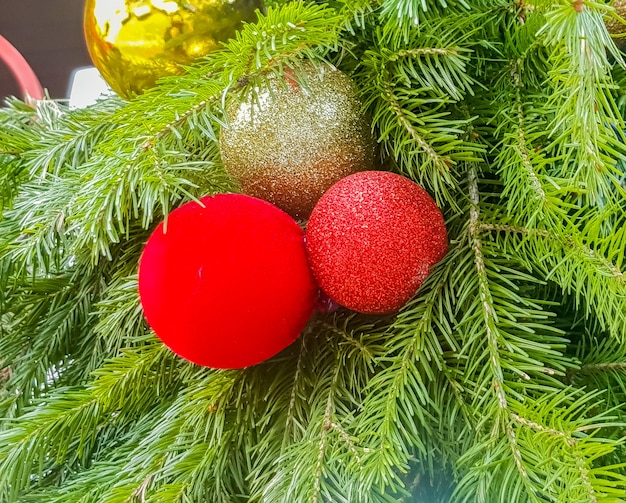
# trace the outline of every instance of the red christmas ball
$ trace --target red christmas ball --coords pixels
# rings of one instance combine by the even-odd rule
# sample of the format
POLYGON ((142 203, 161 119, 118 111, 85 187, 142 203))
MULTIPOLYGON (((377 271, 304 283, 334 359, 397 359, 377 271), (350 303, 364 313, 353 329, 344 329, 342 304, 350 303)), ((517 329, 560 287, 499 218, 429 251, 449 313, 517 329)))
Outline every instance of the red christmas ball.
POLYGON ((447 253, 447 234, 442 213, 427 192, 411 180, 391 172, 365 171, 348 176, 335 184, 322 196, 313 210, 306 231, 306 246, 310 264, 320 287, 327 295, 345 307, 361 313, 384 314, 397 311, 412 297, 429 273, 431 267, 447 253))
POLYGON ((317 287, 307 262, 302 230, 290 216, 270 203, 248 196, 235 194, 202 197, 201 204, 190 202, 173 211, 165 223, 159 225, 148 240, 139 264, 139 294, 147 321, 157 335, 172 351, 196 364, 223 369, 241 368, 259 363, 271 357, 292 343, 299 335, 312 314, 317 299, 317 287))

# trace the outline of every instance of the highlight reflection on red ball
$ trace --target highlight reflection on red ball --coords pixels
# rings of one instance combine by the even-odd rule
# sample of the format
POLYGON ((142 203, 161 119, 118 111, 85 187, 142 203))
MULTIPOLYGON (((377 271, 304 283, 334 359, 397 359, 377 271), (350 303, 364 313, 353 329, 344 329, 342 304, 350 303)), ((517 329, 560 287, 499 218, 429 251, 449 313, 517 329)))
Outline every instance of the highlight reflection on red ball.
POLYGON ((308 257, 316 279, 321 289, 330 297, 345 307, 361 313, 383 314, 397 311, 412 297, 430 272, 430 268, 447 253, 447 234, 444 219, 438 207, 426 191, 411 180, 391 172, 365 171, 348 176, 334 184, 321 198, 312 212, 306 231, 308 257))
POLYGON ((139 292, 146 319, 159 338, 177 354, 197 364, 218 368, 240 368, 256 364, 271 357, 292 343, 299 335, 312 314, 316 300, 317 288, 308 264, 303 242, 303 232, 294 220, 280 209, 262 200, 239 194, 222 194, 201 198, 202 205, 191 201, 168 215, 166 227, 162 222, 149 238, 140 261, 139 272, 139 292))

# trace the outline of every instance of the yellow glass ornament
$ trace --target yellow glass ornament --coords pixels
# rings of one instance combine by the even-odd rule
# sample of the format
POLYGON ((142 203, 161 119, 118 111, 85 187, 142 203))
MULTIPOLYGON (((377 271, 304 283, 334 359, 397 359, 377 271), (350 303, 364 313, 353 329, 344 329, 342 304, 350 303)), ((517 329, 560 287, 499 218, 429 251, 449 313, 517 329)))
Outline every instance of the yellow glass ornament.
POLYGON ((183 66, 219 47, 221 42, 233 37, 245 22, 256 21, 255 9, 263 9, 262 0, 86 0, 85 8, 84 29, 87 46, 93 62, 112 89, 125 98, 129 98, 153 86, 156 80, 162 76, 180 74, 183 66))

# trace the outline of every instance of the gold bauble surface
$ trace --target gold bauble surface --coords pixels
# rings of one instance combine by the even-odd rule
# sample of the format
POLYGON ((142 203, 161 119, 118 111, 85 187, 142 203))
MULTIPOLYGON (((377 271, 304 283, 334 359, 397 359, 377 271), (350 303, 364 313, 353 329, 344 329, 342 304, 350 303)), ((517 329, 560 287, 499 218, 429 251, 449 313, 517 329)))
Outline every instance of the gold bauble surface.
POLYGON ((304 67, 302 85, 298 84, 290 72, 285 73, 283 81, 279 78, 269 78, 256 91, 256 98, 227 108, 227 125, 222 129, 220 137, 220 151, 226 170, 239 184, 243 193, 269 201, 296 218, 305 219, 326 190, 336 182, 352 173, 373 168, 374 146, 370 124, 364 115, 355 85, 348 76, 333 67, 324 65, 320 69, 308 64, 304 67))
MULTIPOLYGON (((605 20, 605 24, 609 32, 613 35, 621 35, 626 33, 626 25, 618 20, 612 17, 606 17, 605 20)), ((617 15, 622 18, 626 18, 626 0, 615 0, 610 4, 615 10, 617 15)), ((619 40, 623 45, 623 38, 619 40)))
POLYGON ((255 9, 264 9, 261 0, 88 0, 85 5, 84 28, 86 43, 93 62, 112 89, 125 98, 129 98, 153 86, 158 77, 182 73, 182 65, 188 65, 196 59, 219 47, 220 43, 233 37, 245 22, 256 21, 255 9))

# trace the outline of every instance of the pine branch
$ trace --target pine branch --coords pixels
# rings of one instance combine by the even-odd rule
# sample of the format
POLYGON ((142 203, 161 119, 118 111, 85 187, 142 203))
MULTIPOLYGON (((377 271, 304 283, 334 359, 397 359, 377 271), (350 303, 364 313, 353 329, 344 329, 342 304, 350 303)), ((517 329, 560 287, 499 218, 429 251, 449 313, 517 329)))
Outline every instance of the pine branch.
POLYGON ((577 303, 583 303, 588 317, 592 312, 602 330, 607 330, 614 336, 622 340, 626 312, 622 301, 626 286, 626 276, 618 267, 584 243, 584 236, 572 229, 569 234, 561 235, 551 232, 497 225, 486 225, 483 229, 488 230, 505 231, 498 234, 499 242, 505 250, 514 248, 518 253, 524 249, 523 260, 529 269, 536 269, 543 277, 557 282, 565 293, 574 293, 577 303), (607 291, 614 292, 607 297, 607 291), (537 237, 543 238, 538 244, 537 237))
POLYGON ((275 402, 271 409, 282 418, 289 417, 291 435, 281 427, 286 423, 279 419, 280 430, 269 424, 263 438, 275 436, 281 443, 281 450, 274 455, 263 455, 260 467, 253 471, 253 500, 266 501, 376 501, 376 491, 369 493, 356 490, 348 481, 362 470, 365 464, 363 448, 359 439, 354 436, 352 423, 359 406, 359 398, 364 386, 361 376, 369 374, 372 361, 370 355, 381 350, 381 334, 375 331, 356 336, 364 327, 343 325, 341 319, 334 318, 333 322, 322 319, 314 323, 317 334, 312 331, 298 350, 305 351, 307 365, 294 366, 286 382, 287 390, 298 389, 288 415, 275 402))
POLYGON ((544 123, 535 111, 528 119, 523 99, 522 78, 520 72, 523 65, 521 58, 511 62, 510 73, 513 90, 513 103, 507 92, 502 98, 504 108, 499 130, 503 132, 504 138, 498 147, 500 151, 494 162, 499 166, 504 185, 502 196, 507 202, 507 208, 510 215, 515 215, 516 220, 524 222, 529 226, 554 227, 567 220, 567 206, 562 199, 562 190, 552 180, 548 174, 552 171, 554 160, 547 157, 541 146, 532 144, 543 140, 541 131, 544 123))
POLYGON ((107 502, 124 501, 144 493, 148 494, 151 500, 173 502, 211 498, 224 502, 229 495, 244 492, 244 481, 234 464, 229 463, 238 452, 235 446, 238 440, 236 434, 239 423, 233 420, 233 412, 227 403, 237 381, 237 373, 227 372, 215 372, 208 374, 203 371, 193 374, 177 398, 160 417, 158 426, 139 443, 132 455, 128 457, 122 471, 125 475, 102 500, 107 502))
MULTIPOLYGON (((470 168, 468 175, 468 186, 471 205, 469 225, 468 229, 471 247, 473 251, 476 271, 478 275, 479 298, 482 308, 488 350, 489 354, 488 363, 492 380, 491 384, 500 410, 496 414, 498 422, 509 415, 509 399, 506 391, 507 387, 505 383, 503 366, 500 362, 500 344, 499 340, 502 336, 499 332, 497 314, 493 308, 494 302, 491 292, 487 275, 482 243, 478 231, 480 215, 479 210, 480 197, 478 188, 476 171, 470 168)), ((524 466, 521 454, 514 431, 505 419, 504 428, 513 460, 521 478, 521 482, 529 489, 528 474, 524 466)), ((530 381, 530 376, 526 377, 530 381)))
POLYGON ((420 0, 416 2, 403 2, 396 0, 385 0, 381 2, 381 19, 386 22, 384 29, 385 36, 392 40, 405 39, 409 38, 413 30, 428 18, 432 19, 439 15, 451 12, 462 13, 467 15, 470 8, 470 4, 463 0, 446 1, 442 0, 420 0))
POLYGON ((551 79, 554 90, 548 105, 557 109, 552 128, 553 143, 550 147, 563 162, 561 172, 562 177, 569 177, 579 185, 581 193, 590 199, 590 204, 595 205, 624 196, 615 190, 619 173, 615 168, 616 158, 624 159, 623 134, 615 132, 613 125, 620 131, 624 131, 624 124, 612 95, 614 86, 610 80, 608 53, 622 65, 626 64, 611 39, 603 23, 602 12, 606 7, 604 3, 586 1, 577 8, 576 3, 563 4, 546 12, 546 24, 541 33, 546 36, 546 43, 554 47, 551 53, 553 64, 551 79))
POLYGON ((313 503, 319 503, 321 492, 322 481, 324 474, 324 460, 326 456, 327 440, 328 431, 331 430, 333 412, 334 396, 337 390, 337 381, 339 374, 338 362, 336 362, 332 380, 327 399, 322 422, 318 450, 313 477, 313 481, 312 494, 309 500, 313 503))
MULTIPOLYGON (((80 338, 84 330, 89 333, 91 309, 100 284, 88 275, 78 280, 70 273, 23 284, 10 295, 2 309, 6 320, 3 324, 4 335, 0 340, 0 348, 13 369, 13 378, 6 383, 7 388, 11 390, 15 400, 11 400, 10 405, 20 408, 28 404, 32 398, 46 393, 55 383, 62 372, 70 366, 69 361, 80 354, 80 349, 83 344, 80 338)), ((83 379, 91 369, 81 369, 83 379)))
MULTIPOLYGON (((510 481, 515 480, 516 492, 508 492, 514 500, 528 498, 532 501, 540 501, 543 494, 556 495, 585 493, 587 498, 599 498, 604 482, 590 482, 596 475, 591 465, 596 456, 590 452, 612 453, 618 444, 591 443, 582 447, 569 441, 570 435, 560 427, 536 429, 536 421, 529 418, 529 410, 543 409, 547 394, 535 395, 541 388, 552 389, 559 386, 550 373, 545 372, 547 365, 541 361, 545 350, 551 351, 553 362, 560 361, 563 366, 560 371, 570 364, 564 355, 557 356, 565 340, 543 336, 533 343, 546 344, 546 349, 537 351, 538 347, 527 345, 536 335, 530 327, 523 340, 514 333, 525 325, 524 319, 537 318, 524 313, 522 306, 531 304, 520 296, 514 304, 506 301, 514 296, 510 289, 514 282, 504 290, 497 285, 502 281, 507 282, 507 271, 494 258, 494 251, 481 235, 480 192, 475 170, 470 169, 468 189, 472 203, 468 226, 468 239, 474 256, 477 294, 471 308, 465 307, 465 318, 461 320, 459 330, 473 335, 465 338, 465 347, 460 351, 468 363, 464 368, 465 376, 475 376, 480 379, 472 383, 472 402, 482 410, 474 433, 482 440, 461 456, 457 464, 469 468, 462 477, 455 493, 458 500, 467 501, 476 496, 489 500, 510 481), (529 460, 552 459, 549 451, 540 455, 534 447, 538 433, 554 435, 555 430, 562 432, 555 437, 568 440, 561 447, 563 454, 560 470, 568 474, 571 486, 567 491, 552 479, 550 469, 543 473, 542 463, 529 460), (489 472, 477 467, 477 463, 490 466, 489 472), (496 276, 492 272, 495 265, 500 270, 496 276)), ((566 417, 578 417, 571 411, 596 398, 592 393, 580 399, 575 390, 571 395, 555 392, 549 409, 556 412, 558 403, 566 417)), ((581 418, 582 424, 592 424, 596 421, 602 422, 605 428, 611 426, 610 419, 601 415, 587 423, 581 418)), ((621 478, 615 467, 608 476, 608 480, 621 478)), ((522 276, 516 271, 518 285, 522 276)), ((548 417, 538 412, 536 417, 548 417)))
POLYGON ((74 469, 82 463, 87 466, 96 447, 98 438, 106 435, 106 430, 121 431, 126 422, 136 420, 141 411, 157 405, 177 388, 176 372, 172 364, 174 356, 159 344, 155 344, 150 348, 144 348, 141 354, 126 352, 123 357, 108 362, 96 373, 97 381, 86 387, 60 388, 49 394, 27 413, 14 420, 11 427, 0 432, 0 465, 3 475, 0 481, 0 493, 5 501, 14 501, 21 492, 34 484, 43 482, 55 465, 62 469, 74 469), (55 453, 51 458, 49 448, 55 453))
MULTIPOLYGON (((621 379, 623 374, 626 370, 626 349, 621 341, 610 337, 592 336, 586 333, 576 346, 576 355, 580 362, 580 366, 569 371, 567 376, 570 383, 578 383, 582 380, 587 385, 595 381, 594 385, 598 390, 607 389, 607 397, 614 393, 619 396, 618 389, 626 390, 621 379)), ((610 401, 615 405, 621 404, 622 399, 610 401)))
POLYGON ((369 393, 363 406, 365 412, 357 421, 360 443, 369 446, 363 457, 362 481, 363 487, 369 490, 374 487, 388 487, 391 492, 399 491, 404 485, 401 475, 409 469, 409 459, 415 452, 423 457, 427 455, 428 449, 423 440, 433 434, 432 428, 434 416, 440 412, 429 390, 429 385, 444 366, 439 338, 450 339, 449 313, 445 307, 452 294, 448 286, 450 266, 439 268, 440 274, 435 273, 423 288, 421 296, 409 306, 396 323, 386 348, 378 358, 379 369, 366 388, 369 393), (381 389, 386 389, 385 393, 377 393, 381 389), (438 303, 437 299, 446 299, 438 303))
POLYGON ((17 502, 22 503, 40 503, 44 501, 48 503, 102 503, 105 493, 120 482, 120 468, 129 459, 140 440, 148 435, 158 424, 162 417, 156 410, 155 412, 136 425, 130 432, 116 432, 116 436, 107 439, 108 452, 106 457, 94 463, 87 469, 72 474, 64 480, 64 484, 59 487, 51 484, 25 494, 17 502), (110 448, 115 445, 115 449, 110 448))
POLYGON ((394 51, 384 49, 367 51, 363 63, 364 69, 359 79, 370 84, 363 92, 366 105, 379 129, 379 140, 386 155, 391 155, 398 164, 399 169, 431 189, 440 204, 457 205, 457 173, 455 165, 460 162, 473 160, 482 149, 477 145, 461 139, 470 121, 453 119, 445 106, 471 90, 472 81, 465 71, 468 48, 445 45, 448 35, 442 35, 439 29, 438 38, 429 32, 424 34, 417 40, 426 46, 419 49, 406 49, 406 45, 394 51), (416 82, 411 86, 406 86, 407 82, 416 82))
POLYGON ((591 373, 611 371, 626 371, 626 362, 618 362, 616 363, 601 363, 595 364, 583 365, 578 372, 583 374, 587 373, 591 373))
POLYGON ((370 0, 340 0, 340 4, 343 4, 340 10, 340 14, 344 20, 344 28, 349 34, 356 35, 358 31, 363 30, 366 28, 367 21, 366 20, 372 16, 377 3, 371 0, 370 0))
MULTIPOLYGON (((284 452, 285 448, 292 442, 296 440, 294 428, 299 425, 295 425, 295 409, 299 392, 300 379, 303 368, 303 360, 305 349, 304 343, 301 340, 299 344, 298 358, 295 372, 293 378, 293 383, 291 387, 291 391, 289 397, 289 403, 287 411, 287 416, 284 428, 284 435, 281 452, 284 452)), ((303 417, 301 413, 299 417, 303 417)))

